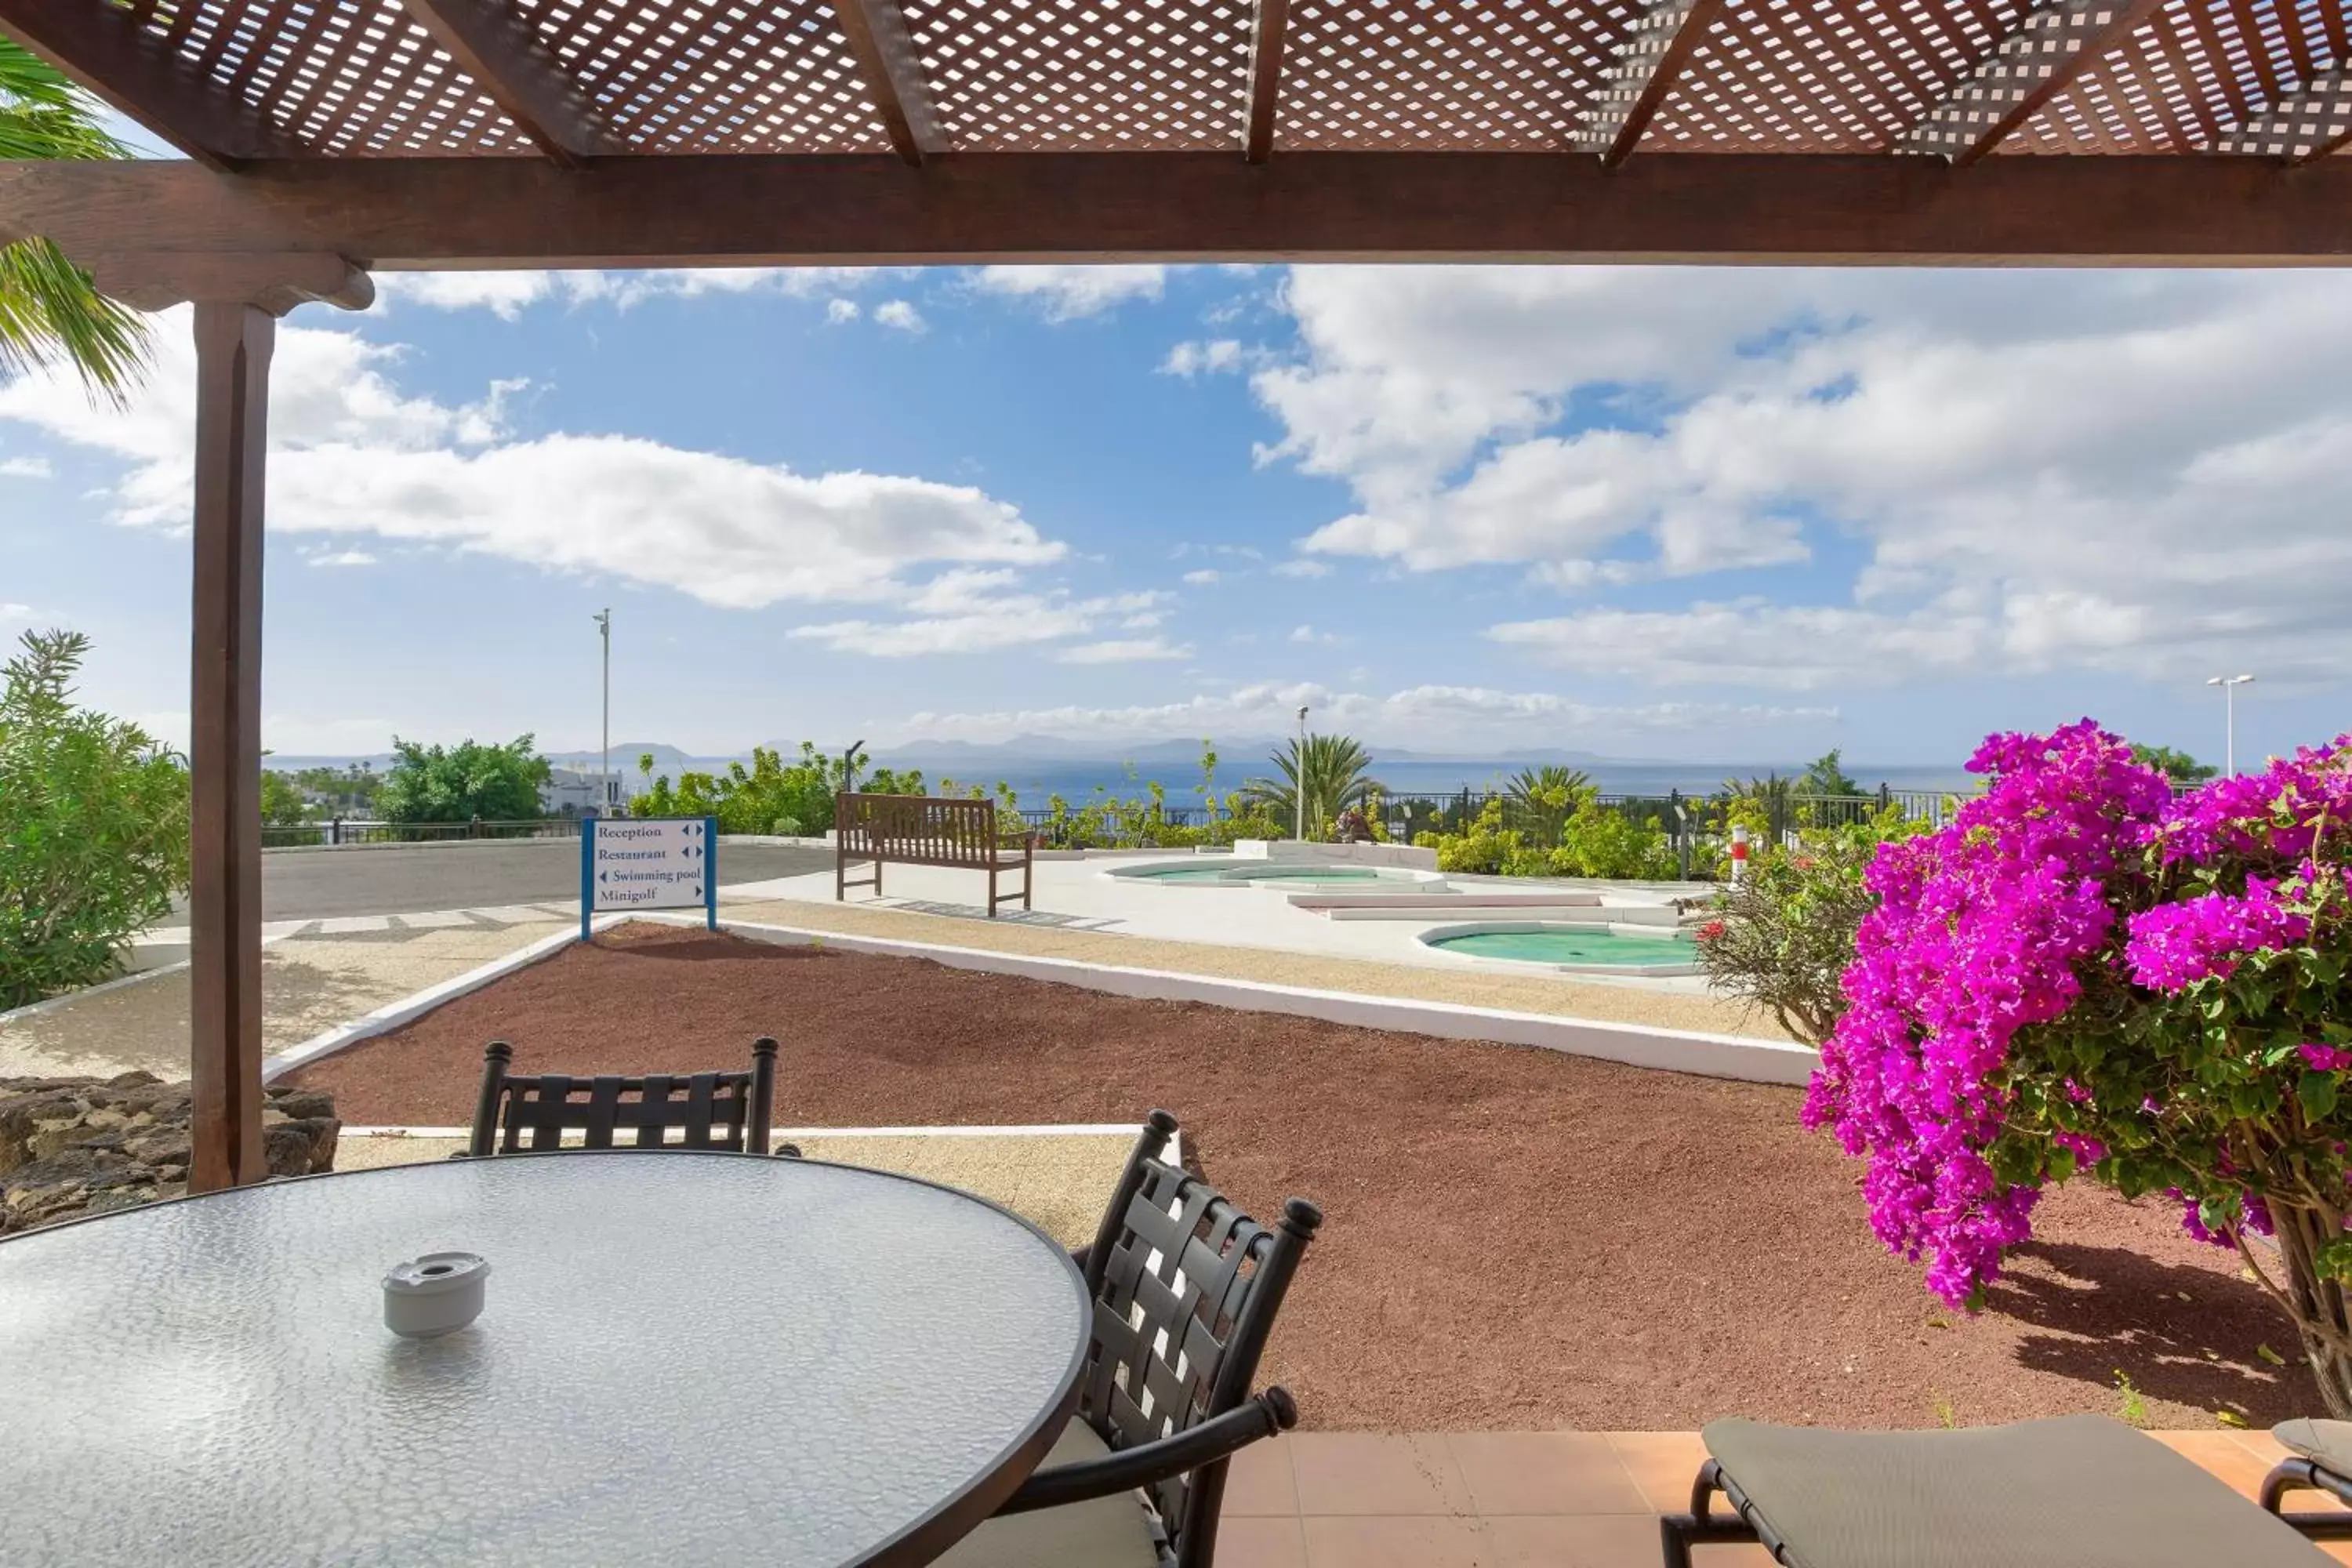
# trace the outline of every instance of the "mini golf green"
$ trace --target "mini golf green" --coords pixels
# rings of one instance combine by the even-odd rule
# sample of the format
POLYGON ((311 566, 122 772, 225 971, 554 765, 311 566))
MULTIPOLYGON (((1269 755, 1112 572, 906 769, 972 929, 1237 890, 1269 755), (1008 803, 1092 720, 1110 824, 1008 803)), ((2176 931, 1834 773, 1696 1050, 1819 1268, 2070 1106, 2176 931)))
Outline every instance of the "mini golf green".
POLYGON ((1674 937, 1622 936, 1605 930, 1564 929, 1474 932, 1435 939, 1428 944, 1464 956, 1554 964, 1583 964, 1622 966, 1688 966, 1696 961, 1695 946, 1674 937))

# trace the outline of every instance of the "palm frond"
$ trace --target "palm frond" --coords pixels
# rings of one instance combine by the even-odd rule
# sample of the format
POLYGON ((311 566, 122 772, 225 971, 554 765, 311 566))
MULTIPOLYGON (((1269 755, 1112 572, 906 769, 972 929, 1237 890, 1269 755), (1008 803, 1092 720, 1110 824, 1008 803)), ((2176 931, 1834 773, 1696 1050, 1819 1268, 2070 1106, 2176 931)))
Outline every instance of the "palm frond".
MULTIPOLYGON (((100 293, 87 274, 48 240, 34 237, 0 247, 0 381, 59 361, 74 365, 92 396, 121 405, 144 375, 151 353, 147 325, 138 313, 100 293)), ((97 105, 47 62, 8 38, 0 37, 0 160, 103 160, 129 158, 131 151, 103 129, 97 105)))
POLYGON ((139 313, 100 294, 89 277, 48 240, 34 238, 0 247, 0 380, 62 360, 75 366, 90 393, 120 405, 142 377, 149 362, 150 342, 146 324, 139 313))

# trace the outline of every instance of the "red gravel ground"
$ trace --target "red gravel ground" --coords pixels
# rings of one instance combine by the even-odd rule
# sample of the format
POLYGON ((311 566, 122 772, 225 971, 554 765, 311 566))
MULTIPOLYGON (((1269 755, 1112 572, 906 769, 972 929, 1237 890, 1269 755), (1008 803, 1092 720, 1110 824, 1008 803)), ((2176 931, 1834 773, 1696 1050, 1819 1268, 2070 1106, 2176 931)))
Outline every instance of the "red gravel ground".
POLYGON ((2301 1365, 2269 1366, 2257 1347, 2293 1353, 2292 1332, 2226 1253, 2189 1242, 2164 1205, 2129 1205, 2089 1186, 2053 1194, 1990 1310, 1973 1320, 1943 1311, 1868 1233, 1852 1162, 1797 1124, 1797 1091, 1633 1068, 1529 1048, 1452 1042, 1202 1005, 1140 1001, 907 960, 780 947, 640 925, 564 952, 291 1077, 333 1092, 343 1119, 357 1123, 460 1124, 469 1119, 485 1042, 512 1039, 522 1070, 638 1071, 731 1066, 761 1032, 783 1042, 778 1119, 798 1126, 1109 1121, 1174 1110, 1204 1170, 1255 1213, 1270 1214, 1286 1194, 1315 1198, 1329 1215, 1282 1316, 1265 1374, 1297 1393, 1309 1426, 1345 1428, 1687 1428, 1718 1414, 1864 1426, 1974 1423, 2079 1411, 2127 1415, 2118 1373, 2139 1390, 2152 1426, 2206 1426, 2230 1409, 2257 1427, 2317 1407, 2301 1365))

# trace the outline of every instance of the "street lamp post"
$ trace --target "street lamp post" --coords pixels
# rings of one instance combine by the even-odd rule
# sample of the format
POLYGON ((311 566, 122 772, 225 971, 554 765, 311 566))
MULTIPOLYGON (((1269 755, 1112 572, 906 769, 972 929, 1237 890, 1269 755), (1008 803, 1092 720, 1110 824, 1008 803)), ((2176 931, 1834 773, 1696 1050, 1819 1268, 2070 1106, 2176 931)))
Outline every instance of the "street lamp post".
POLYGON ((1294 755, 1294 789, 1296 811, 1296 837, 1303 843, 1306 837, 1306 747, 1307 732, 1307 728, 1309 708, 1302 705, 1297 710, 1298 735, 1294 755))
POLYGON ((2236 772, 2234 761, 2234 689, 2239 686, 2252 682, 2256 678, 2252 674, 2242 674, 2233 677, 2216 677, 2209 679, 2206 684, 2221 688, 2225 695, 2225 769, 2227 775, 2234 776, 2236 772))
POLYGON ((614 804, 609 752, 610 670, 610 608, 606 607, 594 615, 593 618, 599 626, 603 658, 603 687, 600 777, 600 816, 608 813, 614 804))

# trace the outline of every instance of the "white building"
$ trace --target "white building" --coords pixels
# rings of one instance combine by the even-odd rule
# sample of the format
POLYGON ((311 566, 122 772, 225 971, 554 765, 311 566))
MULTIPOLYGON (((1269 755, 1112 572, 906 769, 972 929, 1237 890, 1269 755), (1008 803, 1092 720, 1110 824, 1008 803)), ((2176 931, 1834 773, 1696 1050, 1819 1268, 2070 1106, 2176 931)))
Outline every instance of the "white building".
POLYGON ((618 805, 625 800, 628 794, 623 775, 616 771, 604 775, 593 770, 551 768, 547 781, 540 786, 540 808, 548 816, 577 816, 595 814, 601 807, 618 805))

